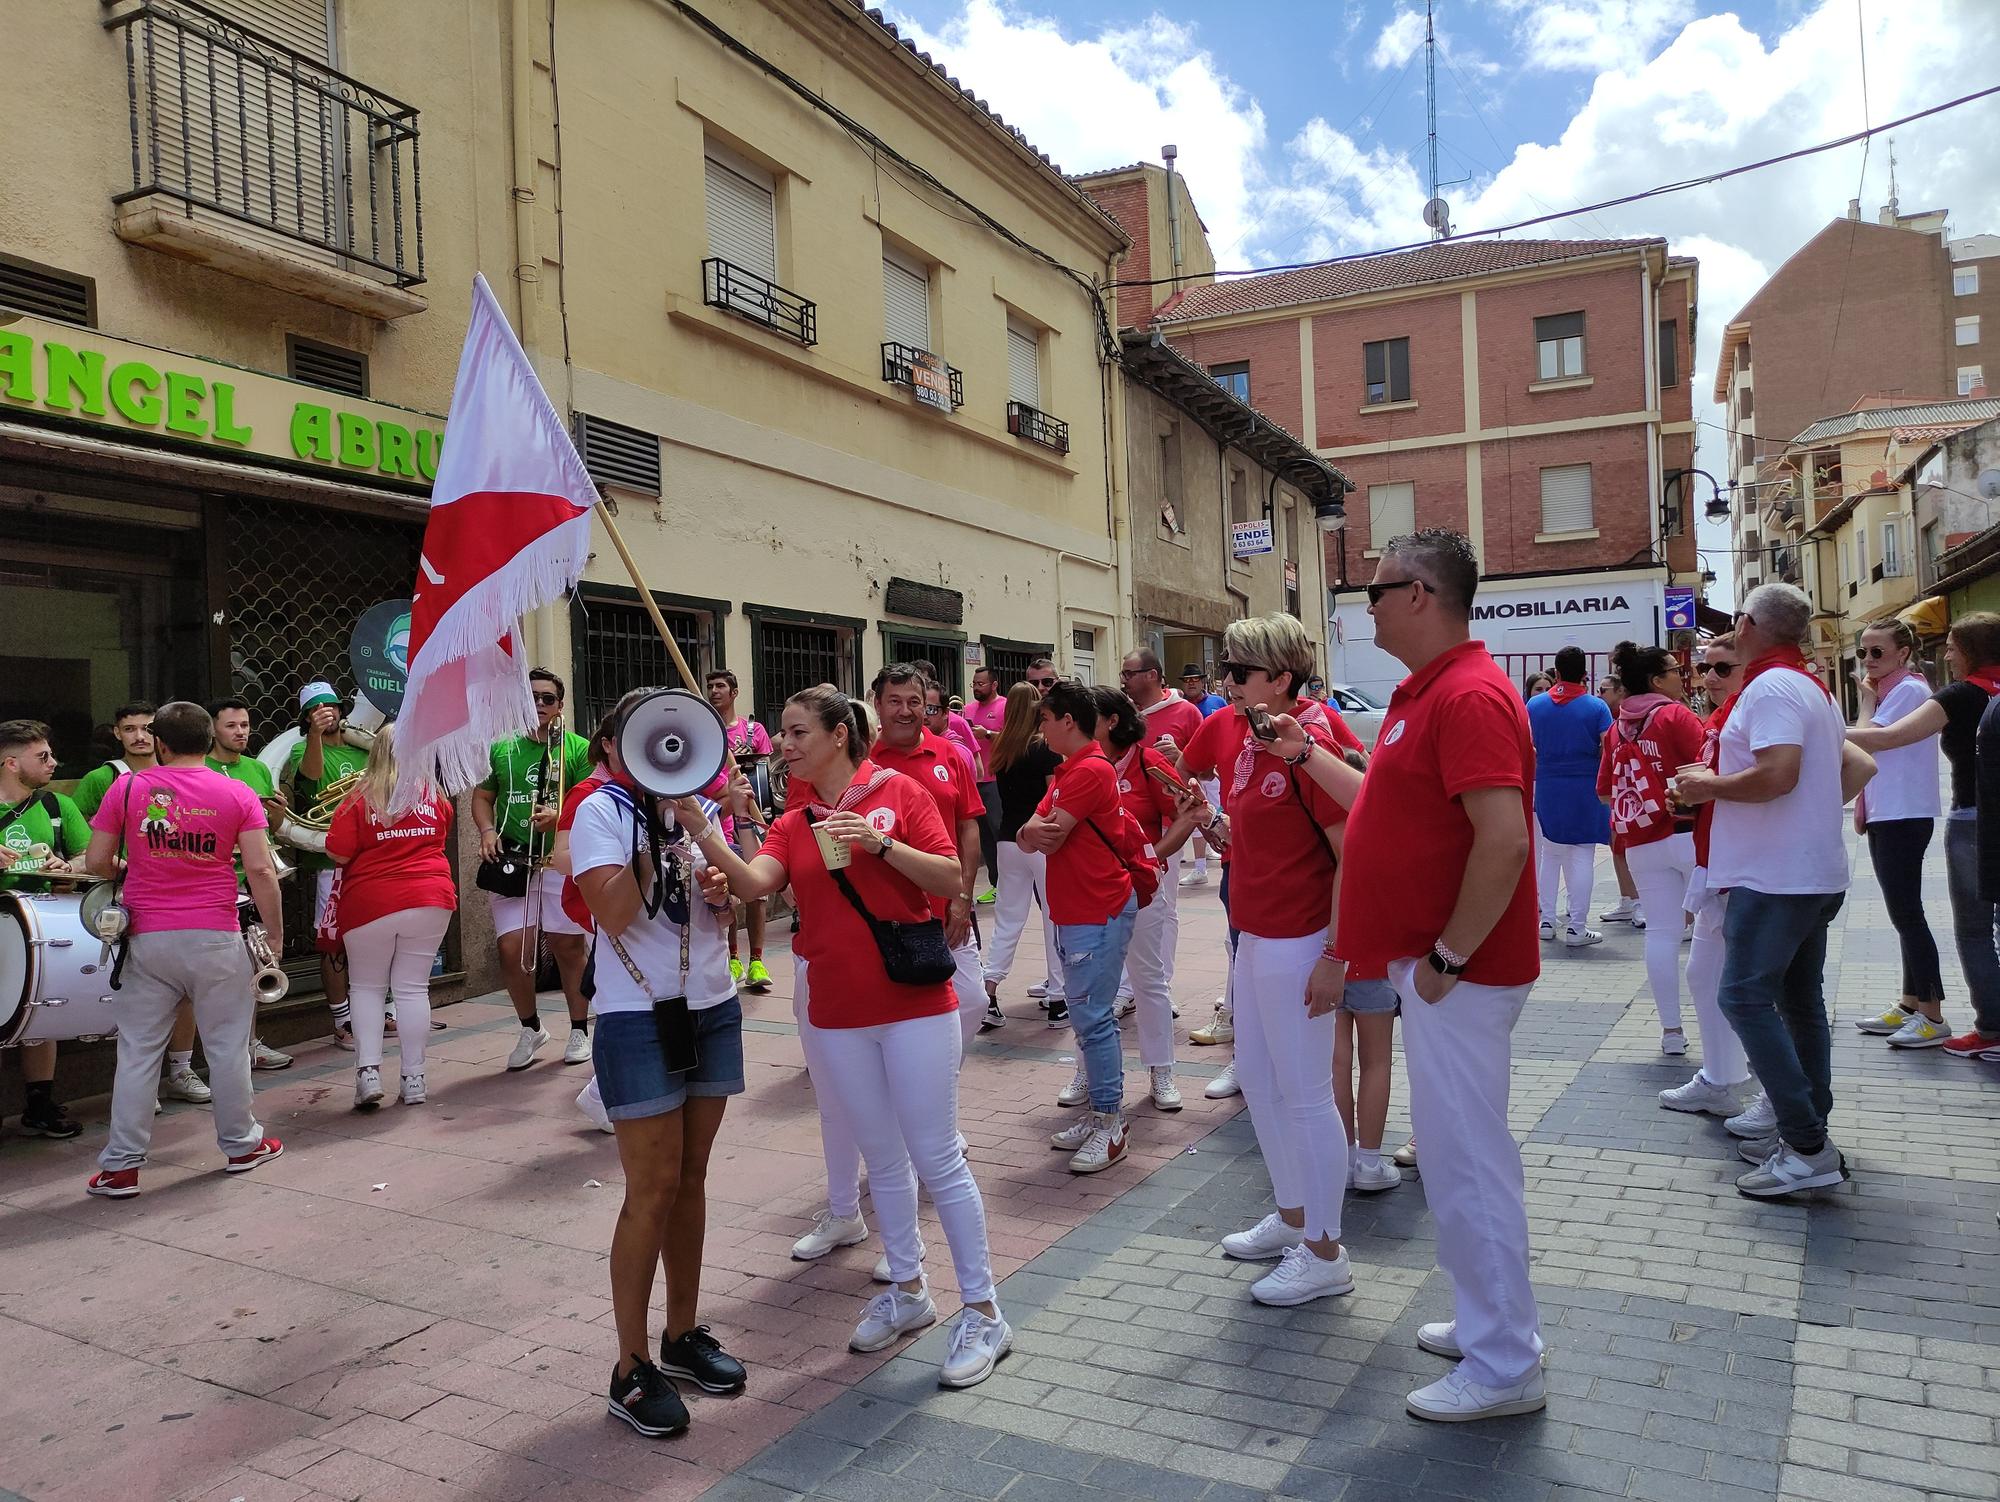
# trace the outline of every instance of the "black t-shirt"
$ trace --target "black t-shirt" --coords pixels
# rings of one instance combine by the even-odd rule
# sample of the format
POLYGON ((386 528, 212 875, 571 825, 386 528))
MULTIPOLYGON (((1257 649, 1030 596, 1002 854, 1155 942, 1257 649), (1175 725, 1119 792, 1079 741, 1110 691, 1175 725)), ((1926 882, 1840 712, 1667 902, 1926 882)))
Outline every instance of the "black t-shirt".
POLYGON ((1011 842, 1015 840, 1021 827, 1033 813, 1046 792, 1050 778, 1062 764, 1062 759, 1037 738, 1009 767, 994 774, 1000 801, 998 838, 1011 842))
POLYGON ((1958 680, 1935 692, 1932 699, 1945 711, 1946 724, 1941 733, 1940 744, 1949 764, 1951 776, 1951 807, 1957 810, 1976 807, 1975 750, 1979 723, 1988 706, 1990 696, 1977 684, 1958 680))

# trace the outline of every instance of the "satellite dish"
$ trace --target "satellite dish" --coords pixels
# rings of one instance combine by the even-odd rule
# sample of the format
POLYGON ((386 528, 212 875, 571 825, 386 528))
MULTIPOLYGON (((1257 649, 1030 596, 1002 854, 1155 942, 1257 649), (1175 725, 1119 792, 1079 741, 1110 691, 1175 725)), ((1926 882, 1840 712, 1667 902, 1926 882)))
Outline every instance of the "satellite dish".
POLYGON ((1440 197, 1434 197, 1426 203, 1422 212, 1423 222, 1430 228, 1441 233, 1448 233, 1450 226, 1449 218, 1450 210, 1448 203, 1440 197))
POLYGON ((1981 498, 1992 500, 2000 500, 2000 468, 1988 468, 1979 474, 1975 483, 1977 492, 1981 498))
POLYGON ((727 755, 726 732, 720 718, 707 701, 685 690, 659 690, 634 703, 626 712, 615 734, 619 755, 628 776, 641 790, 658 797, 685 797, 702 791, 721 771, 727 755))

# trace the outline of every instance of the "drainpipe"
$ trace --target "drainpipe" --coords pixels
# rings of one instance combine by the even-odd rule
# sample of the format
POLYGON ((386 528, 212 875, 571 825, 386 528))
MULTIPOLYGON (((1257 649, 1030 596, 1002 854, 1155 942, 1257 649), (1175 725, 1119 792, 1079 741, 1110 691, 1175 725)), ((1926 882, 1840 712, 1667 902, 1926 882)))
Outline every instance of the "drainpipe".
MULTIPOLYGON (((516 304, 515 332, 531 367, 539 374, 536 296, 540 263, 535 230, 539 159, 533 132, 533 105, 535 94, 534 49, 538 35, 545 35, 549 23, 543 0, 510 0, 509 39, 511 66, 510 116, 512 164, 511 192, 514 234, 512 277, 516 304)), ((524 642, 532 662, 547 663, 552 637, 544 611, 535 611, 522 620, 524 642)))

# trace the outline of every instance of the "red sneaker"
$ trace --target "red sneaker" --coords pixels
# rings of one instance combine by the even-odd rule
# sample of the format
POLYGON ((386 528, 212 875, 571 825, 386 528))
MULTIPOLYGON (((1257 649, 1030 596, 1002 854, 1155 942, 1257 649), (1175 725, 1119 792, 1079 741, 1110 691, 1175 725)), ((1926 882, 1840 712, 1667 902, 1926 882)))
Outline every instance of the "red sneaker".
POLYGON ((251 1152, 229 1158, 226 1167, 228 1173, 249 1172, 262 1162, 282 1155, 283 1145, 278 1138, 266 1136, 251 1152))
POLYGON ((87 1182, 86 1191, 90 1195, 115 1198, 127 1198, 137 1196, 140 1192, 138 1181, 140 1170, 133 1168, 119 1171, 100 1171, 87 1182))
POLYGON ((1944 1042, 1941 1046, 1945 1053, 1957 1057, 1972 1059, 2000 1059, 2000 1037, 1987 1037, 1974 1029, 1944 1042))

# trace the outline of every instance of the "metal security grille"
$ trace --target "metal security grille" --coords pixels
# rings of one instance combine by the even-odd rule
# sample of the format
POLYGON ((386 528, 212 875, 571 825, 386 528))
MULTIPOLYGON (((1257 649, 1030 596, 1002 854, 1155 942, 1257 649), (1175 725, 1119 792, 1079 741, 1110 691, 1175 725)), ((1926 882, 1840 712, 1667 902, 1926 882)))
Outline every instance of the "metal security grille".
MULTIPOLYGON (((587 736, 602 716, 610 711, 626 691, 639 686, 682 687, 665 647, 642 604, 583 597, 584 622, 579 641, 573 727, 587 736)), ((702 619, 691 613, 663 609, 662 613, 682 653, 697 673, 707 669, 701 650, 706 634, 702 619)))
POLYGON ((369 395, 367 358, 363 354, 295 336, 287 336, 289 374, 293 379, 365 399, 369 395))
POLYGON ((794 693, 827 681, 850 691, 854 690, 850 635, 841 629, 767 618, 756 623, 757 645, 756 702, 759 714, 767 725, 774 724, 783 705, 794 693))
POLYGON ((962 693, 962 672, 963 644, 956 642, 901 635, 890 632, 884 635, 884 662, 925 663, 936 669, 936 677, 947 697, 962 693))
POLYGON ((1038 656, 1048 655, 1048 650, 1004 647, 988 644, 985 654, 985 664, 994 672, 1003 692, 1025 678, 1029 664, 1038 656))

